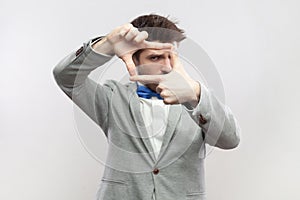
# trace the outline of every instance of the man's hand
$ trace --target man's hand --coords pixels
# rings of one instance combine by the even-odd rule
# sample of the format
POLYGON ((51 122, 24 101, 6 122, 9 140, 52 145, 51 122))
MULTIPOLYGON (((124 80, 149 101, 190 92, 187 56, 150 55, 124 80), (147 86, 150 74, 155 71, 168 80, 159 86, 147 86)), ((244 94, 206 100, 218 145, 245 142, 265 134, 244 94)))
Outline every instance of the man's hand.
POLYGON ((171 49, 173 45, 169 43, 151 42, 145 40, 148 38, 148 34, 145 30, 141 32, 131 24, 125 24, 115 29, 108 34, 104 39, 97 43, 92 47, 96 50, 103 53, 103 49, 105 49, 105 53, 113 55, 114 54, 121 58, 125 63, 130 76, 136 75, 135 65, 132 59, 132 56, 137 50, 146 48, 159 49, 171 49))
POLYGON ((200 84, 189 76, 184 69, 176 53, 172 53, 171 60, 172 70, 170 73, 162 75, 143 75, 131 76, 130 79, 132 81, 138 81, 144 84, 158 84, 156 88, 156 92, 160 94, 164 99, 164 104, 175 104, 189 102, 194 108, 198 104, 200 96, 200 84))

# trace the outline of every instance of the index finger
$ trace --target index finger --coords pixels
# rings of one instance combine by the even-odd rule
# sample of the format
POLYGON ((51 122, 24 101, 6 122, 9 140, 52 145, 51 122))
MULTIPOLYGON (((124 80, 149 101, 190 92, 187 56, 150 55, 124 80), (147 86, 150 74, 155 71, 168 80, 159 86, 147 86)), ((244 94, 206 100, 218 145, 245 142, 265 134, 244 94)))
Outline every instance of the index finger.
POLYGON ((180 60, 177 52, 173 52, 171 58, 171 65, 173 66, 173 70, 184 70, 184 69, 180 60))
POLYGON ((124 55, 120 58, 125 62, 126 68, 127 66, 127 71, 129 72, 130 76, 132 76, 136 75, 136 72, 135 67, 136 67, 134 63, 130 54, 125 54, 127 55, 124 55))
POLYGON ((132 81, 138 81, 144 84, 155 83, 157 84, 163 81, 164 79, 163 75, 137 75, 135 76, 131 76, 130 79, 132 81))
POLYGON ((144 43, 144 48, 160 49, 171 49, 173 48, 173 44, 169 43, 154 42, 146 41, 146 40, 142 43, 144 43))

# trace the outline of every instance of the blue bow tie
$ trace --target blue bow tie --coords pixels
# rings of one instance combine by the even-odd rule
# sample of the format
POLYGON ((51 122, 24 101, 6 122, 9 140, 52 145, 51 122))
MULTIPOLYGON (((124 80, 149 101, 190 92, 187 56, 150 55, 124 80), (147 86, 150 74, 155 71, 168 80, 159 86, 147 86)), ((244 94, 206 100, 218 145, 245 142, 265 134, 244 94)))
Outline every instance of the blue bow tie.
POLYGON ((164 99, 159 95, 161 94, 156 93, 147 87, 146 87, 142 85, 138 85, 137 88, 137 92, 138 96, 143 98, 150 99, 152 97, 157 97, 159 99, 164 99))

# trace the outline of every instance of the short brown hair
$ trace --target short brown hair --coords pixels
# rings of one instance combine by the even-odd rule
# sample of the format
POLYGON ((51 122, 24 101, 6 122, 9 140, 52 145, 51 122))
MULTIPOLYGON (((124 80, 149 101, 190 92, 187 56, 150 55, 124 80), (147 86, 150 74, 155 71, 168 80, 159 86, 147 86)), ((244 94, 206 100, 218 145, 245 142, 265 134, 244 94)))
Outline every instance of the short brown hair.
MULTIPOLYGON (((185 39, 184 30, 179 28, 176 26, 177 22, 169 20, 168 18, 169 16, 165 17, 158 15, 154 14, 151 14, 147 15, 143 15, 138 17, 134 19, 131 23, 134 27, 138 28, 139 31, 145 31, 149 34, 147 40, 150 41, 157 41, 165 43, 168 43, 179 42, 185 39)), ((139 56, 142 51, 143 50, 138 50, 138 51, 134 53, 133 57, 134 57, 138 60, 139 60, 139 56)))
POLYGON ((147 40, 150 41, 156 41, 173 43, 174 41, 179 42, 185 39, 184 30, 179 28, 176 26, 177 22, 174 22, 168 19, 168 17, 164 17, 159 15, 153 14, 151 14, 147 15, 139 16, 131 22, 132 25, 137 28, 141 31, 143 30, 148 32, 148 36, 147 40))

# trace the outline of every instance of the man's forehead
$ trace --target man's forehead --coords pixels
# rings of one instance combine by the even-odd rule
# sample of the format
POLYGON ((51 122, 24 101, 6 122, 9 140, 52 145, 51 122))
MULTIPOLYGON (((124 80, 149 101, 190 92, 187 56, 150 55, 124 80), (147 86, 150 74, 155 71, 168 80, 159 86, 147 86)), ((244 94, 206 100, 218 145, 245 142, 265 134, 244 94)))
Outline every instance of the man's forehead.
POLYGON ((169 52, 172 50, 166 49, 154 49, 146 48, 148 49, 145 49, 144 48, 143 53, 148 54, 160 54, 169 52))
POLYGON ((143 53, 150 54, 161 54, 170 52, 178 50, 177 49, 177 43, 175 44, 174 42, 172 45, 172 49, 163 49, 147 48, 143 49, 143 53))

